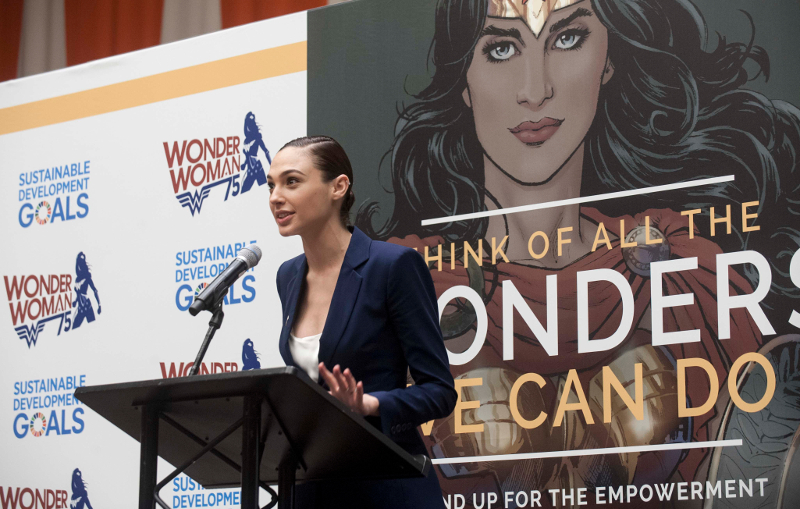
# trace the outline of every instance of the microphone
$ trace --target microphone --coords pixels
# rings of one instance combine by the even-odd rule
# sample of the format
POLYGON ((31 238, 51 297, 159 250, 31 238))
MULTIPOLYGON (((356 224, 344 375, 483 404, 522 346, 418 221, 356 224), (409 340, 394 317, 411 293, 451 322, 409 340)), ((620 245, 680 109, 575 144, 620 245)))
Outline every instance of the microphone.
POLYGON ((222 299, 234 282, 240 278, 245 272, 258 264, 263 254, 257 245, 250 245, 241 249, 236 257, 194 300, 189 309, 189 313, 193 316, 204 310, 213 310, 213 307, 222 299))

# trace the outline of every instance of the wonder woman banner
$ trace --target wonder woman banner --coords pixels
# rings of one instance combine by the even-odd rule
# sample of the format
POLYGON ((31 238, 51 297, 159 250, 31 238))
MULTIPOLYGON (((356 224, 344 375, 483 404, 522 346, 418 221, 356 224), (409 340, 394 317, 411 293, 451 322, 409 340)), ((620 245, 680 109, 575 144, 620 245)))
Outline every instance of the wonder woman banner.
POLYGON ((800 425, 800 252, 797 151, 800 141, 796 59, 782 59, 789 23, 799 15, 796 3, 574 0, 441 0, 437 2, 361 2, 309 15, 309 133, 327 133, 342 141, 357 168, 354 186, 360 207, 353 222, 372 237, 416 248, 429 264, 439 297, 442 327, 460 397, 454 415, 422 426, 449 507, 790 507, 798 494, 800 425))

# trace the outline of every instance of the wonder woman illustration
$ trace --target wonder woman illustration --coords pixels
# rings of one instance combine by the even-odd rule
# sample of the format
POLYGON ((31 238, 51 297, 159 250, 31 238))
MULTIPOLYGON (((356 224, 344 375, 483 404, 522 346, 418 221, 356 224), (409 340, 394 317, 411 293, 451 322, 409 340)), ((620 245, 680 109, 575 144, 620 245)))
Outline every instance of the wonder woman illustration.
POLYGON ((266 183, 266 174, 262 164, 258 157, 259 147, 263 150, 265 156, 269 164, 271 164, 270 154, 264 142, 259 126, 256 122, 255 115, 249 111, 245 118, 244 127, 244 131, 245 137, 243 145, 243 152, 246 158, 244 163, 241 166, 241 170, 246 172, 242 185, 241 193, 249 192, 254 182, 260 186, 266 183))
POLYGON ((242 351, 242 371, 248 370, 259 369, 261 368, 261 366, 258 353, 254 349, 253 341, 249 338, 244 341, 242 351))
POLYGON ((76 293, 76 298, 72 305, 76 310, 74 315, 72 329, 78 329, 85 319, 89 323, 93 322, 95 318, 93 307, 88 295, 88 289, 91 288, 93 292, 98 306, 97 313, 101 314, 101 306, 97 289, 93 281, 91 271, 86 261, 85 253, 80 252, 76 259, 76 276, 74 286, 76 293))
POLYGON ((81 471, 77 468, 73 472, 71 486, 72 493, 70 501, 70 509, 93 509, 88 497, 88 493, 86 488, 86 484, 82 477, 81 471))
MULTIPOLYGON (((786 488, 782 473, 800 422, 800 408, 791 395, 800 390, 800 345, 786 321, 800 294, 788 279, 789 258, 800 246, 800 173, 795 156, 800 148, 800 111, 792 105, 746 89, 748 80, 770 75, 768 55, 752 42, 729 42, 722 36, 708 43, 703 15, 687 0, 439 0, 436 13, 431 82, 399 116, 395 140, 384 162, 390 167, 395 201, 390 219, 376 226, 377 204, 361 207, 355 223, 370 236, 422 249, 444 249, 443 271, 431 270, 439 295, 453 286, 467 285, 481 293, 489 318, 487 341, 473 362, 452 368, 457 378, 482 378, 483 385, 462 389, 463 400, 481 400, 481 408, 463 412, 463 424, 483 424, 484 432, 455 434, 453 418, 435 422, 428 443, 433 458, 601 448, 740 438, 747 444, 712 463, 709 449, 442 465, 439 473, 445 495, 460 493, 471 506, 471 493, 584 488, 712 479, 730 474, 771 478, 767 496, 757 502, 773 508, 786 488), (724 387, 731 363, 745 352, 762 351, 777 367, 778 386, 770 408, 781 406, 781 413, 744 414, 735 420, 722 394, 717 408, 697 418, 678 418, 676 359, 698 357, 711 361, 724 387), (634 327, 622 346, 609 352, 577 354, 576 273, 601 268, 614 268, 630 283, 635 298, 634 327), (772 263, 772 288, 761 305, 781 338, 764 337, 745 309, 731 312, 731 340, 718 340, 715 254, 755 249, 772 263), (699 267, 664 279, 664 294, 694 293, 695 304, 664 313, 665 331, 700 329, 702 341, 659 348, 651 343, 649 263, 660 260, 697 257, 699 267), (514 360, 502 360, 502 281, 510 279, 543 325, 547 315, 546 276, 558 274, 558 356, 549 357, 520 316, 514 315, 514 360), (422 220, 646 187, 733 174, 733 182, 629 198, 423 226, 422 220), (637 422, 619 398, 612 400, 613 422, 603 425, 601 369, 608 364, 625 387, 634 382, 634 363, 643 363, 645 419, 637 422), (558 427, 552 419, 571 368, 577 369, 596 422, 588 425, 580 412, 569 412, 558 427), (722 215, 728 206, 757 200, 760 231, 742 232, 741 221, 732 221, 731 232, 709 236, 709 208, 722 215), (530 420, 545 410, 550 418, 536 429, 523 429, 510 417, 509 390, 520 375, 531 371, 549 379, 545 388, 525 383, 519 397, 521 414, 530 420), (490 239, 503 240, 507 261, 464 269, 462 246, 465 239, 491 253, 490 239), (551 249, 541 259, 530 256, 528 238, 538 230, 547 235, 551 249), (611 246, 592 250, 600 222, 607 228, 611 246), (620 247, 646 237, 663 240, 663 246, 620 247), (572 239, 559 256, 554 248, 560 229, 572 239), (691 232, 683 209, 702 209, 691 232), (450 270, 450 242, 456 242, 459 263, 450 270), (766 431, 766 421, 781 425, 780 438, 766 431)), ((590 286, 590 339, 608 338, 622 321, 619 294, 610 284, 590 286)), ((453 300, 441 322, 449 351, 460 352, 473 342, 476 315, 469 303, 453 300)), ((757 284, 757 274, 740 265, 729 273, 730 294, 750 294, 757 284)), ((704 374, 687 371, 688 406, 705 402, 710 394, 704 374)), ((530 245, 535 253, 543 252, 545 240, 540 236, 530 245)), ((692 499, 685 506, 698 508, 704 502, 692 499)), ((542 506, 554 506, 547 496, 542 506)))

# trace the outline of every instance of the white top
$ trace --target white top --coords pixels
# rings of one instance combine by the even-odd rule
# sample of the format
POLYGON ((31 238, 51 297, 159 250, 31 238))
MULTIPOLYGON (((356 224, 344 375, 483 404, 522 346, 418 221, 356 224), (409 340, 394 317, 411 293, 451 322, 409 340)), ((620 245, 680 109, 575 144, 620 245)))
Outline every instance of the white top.
POLYGON ((322 333, 312 336, 297 338, 290 331, 289 340, 289 349, 292 357, 297 365, 307 373, 312 380, 318 381, 319 377, 319 356, 320 340, 322 333))

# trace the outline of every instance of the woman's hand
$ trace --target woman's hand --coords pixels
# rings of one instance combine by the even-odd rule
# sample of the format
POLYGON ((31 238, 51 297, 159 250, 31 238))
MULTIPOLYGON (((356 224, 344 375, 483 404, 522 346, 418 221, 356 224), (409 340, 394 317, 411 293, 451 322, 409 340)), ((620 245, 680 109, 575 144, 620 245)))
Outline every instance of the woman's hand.
POLYGON ((368 394, 364 394, 362 381, 357 382, 348 367, 343 373, 338 364, 334 366, 332 372, 325 367, 324 363, 320 362, 319 367, 319 372, 330 389, 329 393, 337 399, 346 405, 353 411, 362 415, 378 416, 379 400, 373 396, 368 394))

